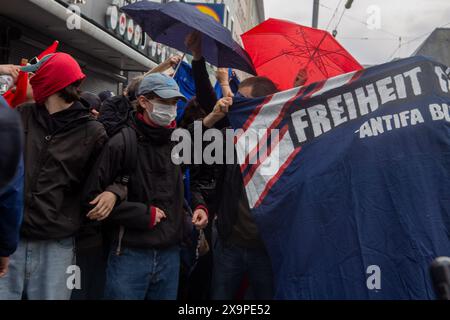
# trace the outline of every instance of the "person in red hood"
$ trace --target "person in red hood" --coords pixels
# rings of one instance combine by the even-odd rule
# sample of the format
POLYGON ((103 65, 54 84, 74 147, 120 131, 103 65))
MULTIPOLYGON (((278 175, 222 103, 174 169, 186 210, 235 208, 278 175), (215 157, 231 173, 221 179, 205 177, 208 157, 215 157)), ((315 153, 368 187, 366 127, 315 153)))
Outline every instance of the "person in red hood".
POLYGON ((83 186, 87 176, 88 169, 100 152, 107 138, 104 127, 92 117, 87 106, 80 101, 79 86, 85 77, 78 64, 70 55, 63 53, 54 53, 39 64, 32 66, 35 70, 26 70, 35 74, 30 81, 36 103, 22 105, 18 108, 23 123, 25 139, 24 149, 25 165, 25 196, 24 217, 21 229, 21 236, 17 250, 10 258, 10 271, 6 277, 0 279, 0 300, 20 299, 65 300, 70 298, 71 290, 78 287, 81 274, 74 265, 74 236, 79 229, 82 219, 80 199, 83 186), (71 274, 73 281, 67 281, 71 274))

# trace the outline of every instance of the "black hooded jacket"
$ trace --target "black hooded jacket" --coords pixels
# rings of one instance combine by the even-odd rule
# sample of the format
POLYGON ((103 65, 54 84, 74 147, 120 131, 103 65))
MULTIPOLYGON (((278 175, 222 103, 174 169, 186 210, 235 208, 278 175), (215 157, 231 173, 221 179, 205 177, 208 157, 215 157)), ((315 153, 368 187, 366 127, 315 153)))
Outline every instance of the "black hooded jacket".
MULTIPOLYGON (((110 225, 112 244, 135 248, 150 249, 162 249, 179 244, 182 237, 182 228, 185 215, 183 210, 184 198, 184 190, 182 168, 171 161, 171 152, 174 144, 171 140, 173 129, 151 127, 140 120, 137 113, 133 113, 127 125, 136 131, 138 148, 136 170, 130 174, 128 185, 128 198, 117 206, 105 222, 110 225), (168 218, 159 223, 156 227, 152 227, 151 210, 154 206, 164 211, 168 218)), ((86 203, 105 190, 107 186, 111 185, 123 172, 126 150, 125 141, 120 133, 111 138, 91 171, 87 185, 86 194, 86 203)), ((196 205, 200 204, 197 200, 196 205)))
POLYGON ((79 230, 82 219, 81 196, 84 182, 87 176, 88 169, 94 162, 106 141, 107 137, 103 126, 92 118, 87 107, 80 102, 75 102, 70 108, 52 115, 49 115, 45 107, 34 104, 24 105, 18 108, 22 118, 25 136, 25 198, 24 219, 22 227, 22 235, 28 238, 44 240, 65 238, 72 236, 79 230))

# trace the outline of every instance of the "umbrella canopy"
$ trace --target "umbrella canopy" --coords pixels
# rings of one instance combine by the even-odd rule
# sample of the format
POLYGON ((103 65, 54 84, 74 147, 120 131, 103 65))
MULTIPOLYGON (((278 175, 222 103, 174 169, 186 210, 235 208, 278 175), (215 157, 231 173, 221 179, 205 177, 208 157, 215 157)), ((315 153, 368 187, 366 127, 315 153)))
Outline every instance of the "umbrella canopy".
POLYGON ((230 31, 211 17, 201 12, 193 6, 182 2, 171 2, 164 4, 148 1, 141 1, 121 8, 127 14, 155 41, 174 48, 186 53, 187 49, 184 42, 187 35, 194 31, 199 31, 202 35, 202 41, 203 55, 208 62, 218 67, 223 67, 234 68, 252 74, 257 74, 250 58, 243 48, 233 39, 230 31))
POLYGON ((286 21, 275 19, 269 19, 242 35, 245 48, 251 57, 259 76, 266 76, 276 83, 281 90, 286 90, 292 88, 296 77, 300 69, 305 68, 309 78, 305 85, 363 68, 328 32, 303 26, 286 21))

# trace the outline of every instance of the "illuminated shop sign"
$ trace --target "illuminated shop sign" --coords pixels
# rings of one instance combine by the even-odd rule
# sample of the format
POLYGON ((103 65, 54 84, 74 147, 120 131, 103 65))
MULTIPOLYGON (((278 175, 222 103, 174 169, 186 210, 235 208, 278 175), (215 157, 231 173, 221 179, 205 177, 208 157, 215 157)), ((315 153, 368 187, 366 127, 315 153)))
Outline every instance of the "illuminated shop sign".
POLYGON ((124 0, 113 0, 111 4, 107 9, 106 16, 106 22, 107 28, 115 33, 127 43, 131 46, 139 50, 150 57, 155 61, 160 62, 166 60, 171 55, 176 53, 176 50, 163 46, 151 40, 145 33, 139 25, 135 24, 133 20, 129 16, 122 12, 120 8, 131 3, 137 2, 134 0, 126 1, 124 0))

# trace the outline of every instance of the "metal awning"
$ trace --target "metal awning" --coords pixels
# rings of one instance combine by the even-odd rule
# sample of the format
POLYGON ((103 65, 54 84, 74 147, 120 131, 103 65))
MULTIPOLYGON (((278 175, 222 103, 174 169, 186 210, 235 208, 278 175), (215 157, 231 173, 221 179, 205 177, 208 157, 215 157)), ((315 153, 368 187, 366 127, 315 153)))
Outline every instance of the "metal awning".
POLYGON ((53 39, 67 44, 120 70, 145 71, 157 65, 154 62, 138 51, 124 43, 82 17, 81 18, 81 30, 68 30, 66 21, 69 16, 66 7, 53 0, 16 0, 3 2, 1 6, 1 14, 13 20, 53 39))

